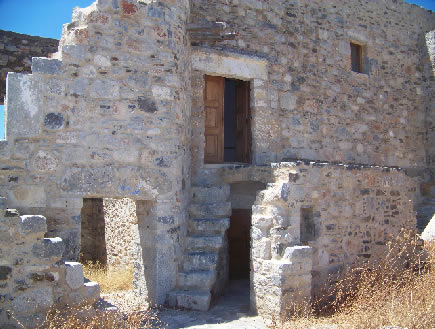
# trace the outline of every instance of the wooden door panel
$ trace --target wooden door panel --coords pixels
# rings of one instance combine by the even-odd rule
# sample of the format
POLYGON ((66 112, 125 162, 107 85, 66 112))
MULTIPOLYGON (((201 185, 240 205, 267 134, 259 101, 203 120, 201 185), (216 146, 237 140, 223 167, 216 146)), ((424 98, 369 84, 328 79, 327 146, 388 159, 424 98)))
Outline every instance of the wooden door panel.
POLYGON ((208 107, 204 110, 206 110, 206 114, 205 125, 206 128, 219 128, 218 118, 219 114, 216 108, 210 108, 208 107))
POLYGON ((223 163, 224 147, 224 100, 225 80, 223 77, 205 76, 205 91, 204 95, 205 111, 205 148, 204 163, 223 163))
POLYGON ((245 163, 249 163, 251 160, 251 132, 250 128, 251 124, 250 115, 250 98, 249 82, 240 81, 237 86, 236 97, 236 115, 237 119, 236 136, 236 161, 245 163))

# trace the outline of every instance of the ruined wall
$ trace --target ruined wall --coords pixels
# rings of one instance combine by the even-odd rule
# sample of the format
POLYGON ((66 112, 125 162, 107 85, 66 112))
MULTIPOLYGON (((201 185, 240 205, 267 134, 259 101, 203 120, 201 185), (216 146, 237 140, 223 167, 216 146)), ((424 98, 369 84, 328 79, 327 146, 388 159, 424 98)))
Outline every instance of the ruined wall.
POLYGON ((435 14, 405 2, 388 0, 376 1, 335 0, 331 1, 309 0, 280 1, 240 0, 221 1, 195 0, 192 4, 192 21, 215 20, 228 22, 239 34, 236 40, 225 41, 215 46, 197 43, 204 47, 268 60, 268 79, 264 82, 267 90, 265 100, 255 120, 265 127, 258 136, 253 138, 253 149, 257 149, 256 163, 270 162, 274 157, 279 161, 288 158, 310 159, 421 168, 425 167, 425 109, 424 88, 425 74, 422 68, 422 60, 427 52, 424 35, 435 27, 435 14), (350 40, 363 45, 363 74, 352 72, 350 62, 350 40))
POLYGON ((268 318, 279 312, 284 312, 290 302, 296 299, 318 294, 329 275, 345 269, 354 262, 371 258, 382 257, 386 249, 386 243, 399 233, 402 228, 412 229, 416 227, 416 218, 413 210, 417 184, 416 179, 407 176, 403 170, 385 167, 342 165, 318 162, 290 162, 261 166, 241 166, 235 165, 222 168, 207 168, 202 181, 208 186, 225 183, 235 186, 241 182, 261 182, 266 185, 264 189, 258 192, 252 211, 251 246, 251 309, 268 318))
MULTIPOLYGON (((291 224, 296 231, 296 242, 313 247, 312 292, 316 294, 331 274, 343 269, 357 259, 382 257, 386 249, 386 242, 397 236, 401 228, 416 229, 416 218, 413 210, 417 186, 416 181, 398 169, 371 167, 338 166, 319 163, 297 164, 282 164, 280 170, 290 178, 288 184, 281 192, 282 199, 288 198, 289 216, 291 224)), ((279 246, 272 243, 272 255, 279 246)))
POLYGON ((0 327, 15 328, 23 328, 17 323, 19 322, 27 328, 33 328, 42 323, 48 310, 54 305, 58 306, 67 305, 74 306, 84 304, 93 304, 99 296, 99 286, 94 282, 84 282, 82 264, 70 262, 64 263, 60 261, 65 247, 60 238, 43 238, 47 229, 46 220, 43 216, 35 215, 20 216, 16 209, 6 209, 6 199, 0 197, 0 327))
POLYGON ((120 1, 98 0, 91 7, 74 10, 72 23, 65 25, 56 59, 33 58, 31 75, 12 73, 8 75, 6 106, 7 118, 6 141, 0 144, 0 190, 7 194, 10 204, 25 213, 40 213, 47 217, 48 236, 61 236, 65 243, 64 259, 78 259, 80 246, 80 214, 84 198, 127 197, 143 202, 148 202, 144 212, 138 213, 140 233, 136 257, 136 286, 139 293, 148 296, 151 303, 163 303, 166 294, 175 284, 178 263, 182 250, 180 240, 184 234, 190 178, 189 128, 190 116, 189 94, 190 56, 185 28, 188 17, 188 1, 120 1))
POLYGON ((6 77, 8 72, 22 72, 31 73, 31 67, 32 57, 47 57, 51 54, 57 52, 59 41, 54 39, 44 38, 25 35, 7 31, 0 30, 0 104, 3 104, 6 88, 6 77))

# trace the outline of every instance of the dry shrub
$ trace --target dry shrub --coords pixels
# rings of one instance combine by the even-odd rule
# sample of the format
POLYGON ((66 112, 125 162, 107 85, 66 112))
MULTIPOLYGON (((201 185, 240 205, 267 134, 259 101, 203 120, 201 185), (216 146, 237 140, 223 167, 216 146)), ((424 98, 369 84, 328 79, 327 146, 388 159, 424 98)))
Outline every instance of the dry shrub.
POLYGON ((84 273, 85 277, 92 281, 98 282, 100 286, 102 293, 109 293, 117 291, 128 290, 133 289, 133 266, 125 267, 119 267, 105 266, 98 262, 95 263, 89 262, 84 265, 84 273))
POLYGON ((326 287, 321 297, 310 303, 306 301, 290 307, 289 314, 283 327, 288 328, 380 328, 384 326, 397 326, 405 328, 435 328, 435 245, 425 245, 424 248, 412 232, 403 230, 399 236, 387 245, 387 250, 384 256, 355 265, 331 284, 326 287))

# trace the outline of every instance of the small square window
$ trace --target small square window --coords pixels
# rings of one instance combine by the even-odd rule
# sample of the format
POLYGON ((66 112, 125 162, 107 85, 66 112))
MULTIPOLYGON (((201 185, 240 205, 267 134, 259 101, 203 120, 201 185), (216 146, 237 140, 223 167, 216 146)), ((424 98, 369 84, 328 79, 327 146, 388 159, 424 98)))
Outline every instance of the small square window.
POLYGON ((362 56, 362 46, 351 42, 350 44, 351 52, 351 65, 352 71, 359 73, 363 73, 362 56))

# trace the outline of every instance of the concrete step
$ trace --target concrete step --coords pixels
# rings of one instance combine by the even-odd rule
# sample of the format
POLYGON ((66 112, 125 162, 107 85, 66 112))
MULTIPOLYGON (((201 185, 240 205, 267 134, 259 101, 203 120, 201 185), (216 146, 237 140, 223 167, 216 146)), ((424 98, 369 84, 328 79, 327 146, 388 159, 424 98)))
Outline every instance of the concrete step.
POLYGON ((223 236, 188 236, 186 242, 186 250, 192 252, 204 251, 215 252, 219 250, 222 246, 224 242, 223 236))
POLYGON ((190 210, 190 214, 192 218, 222 218, 231 216, 232 211, 230 202, 215 202, 211 203, 191 204, 189 210, 190 210))
POLYGON ((177 286, 182 289, 189 290, 199 290, 210 291, 212 287, 216 280, 216 271, 212 270, 213 271, 198 271, 182 272, 178 273, 178 277, 177 286))
POLYGON ((185 254, 184 259, 184 272, 197 271, 204 271, 215 270, 217 265, 218 257, 218 253, 197 252, 189 253, 185 254))
POLYGON ((209 187, 195 186, 191 188, 191 203, 200 203, 221 202, 225 202, 229 200, 230 194, 230 185, 221 185, 219 186, 213 186, 209 187))
POLYGON ((217 235, 224 234, 227 229, 229 228, 230 224, 230 218, 219 218, 215 219, 201 218, 197 218, 189 221, 188 231, 191 236, 217 235))
POLYGON ((168 304, 170 307, 174 307, 192 310, 205 311, 209 310, 211 298, 211 293, 207 291, 190 291, 174 290, 168 294, 168 304))

